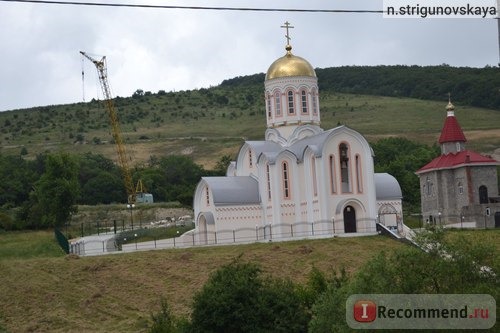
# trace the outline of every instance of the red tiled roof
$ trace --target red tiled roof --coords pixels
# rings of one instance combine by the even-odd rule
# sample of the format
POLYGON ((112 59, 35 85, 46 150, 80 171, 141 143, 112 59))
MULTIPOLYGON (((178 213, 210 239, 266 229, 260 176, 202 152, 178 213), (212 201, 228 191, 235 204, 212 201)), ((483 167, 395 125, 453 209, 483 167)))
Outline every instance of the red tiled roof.
POLYGON ((419 169, 416 173, 421 173, 430 171, 438 169, 450 169, 459 167, 463 166, 478 165, 500 165, 500 162, 497 161, 489 157, 487 157, 472 151, 467 150, 456 153, 452 153, 440 156, 436 158, 426 165, 419 169))
POLYGON ((455 116, 451 115, 452 116, 447 116, 439 139, 439 143, 442 144, 448 142, 466 142, 466 138, 455 116))

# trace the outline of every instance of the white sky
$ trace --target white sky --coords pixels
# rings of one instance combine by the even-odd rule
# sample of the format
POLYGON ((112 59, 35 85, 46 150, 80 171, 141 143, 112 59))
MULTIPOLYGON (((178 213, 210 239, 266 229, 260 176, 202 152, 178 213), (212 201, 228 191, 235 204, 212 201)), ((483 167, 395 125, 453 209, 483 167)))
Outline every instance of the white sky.
MULTIPOLYGON (((388 19, 379 14, 365 14, 258 12, 167 9, 143 9, 35 4, 0 1, 0 111, 37 106, 81 102, 83 98, 81 77, 82 61, 79 50, 107 56, 109 81, 114 96, 129 96, 138 89, 150 92, 193 89, 217 85, 224 79, 264 72, 273 61, 284 54, 285 31, 279 27, 287 20, 296 28, 291 30, 293 53, 305 58, 315 67, 322 68, 349 65, 437 65, 445 63, 454 66, 483 67, 487 65, 496 66, 499 61, 497 19, 388 19)), ((358 9, 383 10, 382 0, 273 0, 207 0, 203 1, 147 0, 107 0, 106 2, 134 3, 160 5, 322 9, 358 9)), ((95 69, 90 62, 85 61, 85 100, 100 97, 95 69)))

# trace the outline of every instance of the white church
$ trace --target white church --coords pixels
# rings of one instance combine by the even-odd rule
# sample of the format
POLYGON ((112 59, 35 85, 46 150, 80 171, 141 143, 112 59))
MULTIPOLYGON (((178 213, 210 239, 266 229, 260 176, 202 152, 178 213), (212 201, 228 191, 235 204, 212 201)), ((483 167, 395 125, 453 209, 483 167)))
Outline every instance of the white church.
POLYGON ((373 151, 365 138, 358 132, 346 126, 340 126, 326 130, 320 128, 320 111, 317 76, 314 69, 308 61, 293 54, 289 41, 287 21, 287 36, 286 54, 273 62, 267 71, 264 84, 267 128, 262 141, 246 141, 241 147, 235 161, 230 163, 225 177, 203 177, 198 184, 194 196, 195 237, 198 244, 213 244, 280 239, 341 236, 348 234, 372 234, 376 232, 376 222, 381 223, 392 229, 402 228, 402 194, 397 180, 388 173, 374 173, 373 151))

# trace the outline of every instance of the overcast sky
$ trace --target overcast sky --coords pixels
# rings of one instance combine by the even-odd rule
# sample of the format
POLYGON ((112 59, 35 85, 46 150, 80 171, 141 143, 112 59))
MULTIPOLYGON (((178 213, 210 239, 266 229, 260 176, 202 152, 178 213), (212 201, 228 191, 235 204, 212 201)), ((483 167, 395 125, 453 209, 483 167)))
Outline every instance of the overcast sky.
MULTIPOLYGON (((265 72, 271 63, 285 53, 285 31, 279 27, 288 20, 295 28, 291 30, 293 53, 305 58, 315 67, 321 68, 349 65, 437 65, 445 63, 454 66, 483 67, 487 65, 496 66, 499 60, 497 21, 492 19, 388 19, 379 14, 308 13, 119 8, 0 2, 0 111, 28 107, 79 102, 83 101, 81 50, 97 55, 107 55, 109 82, 114 96, 129 96, 138 89, 150 92, 194 89, 216 85, 228 78, 265 72)), ((106 2, 134 3, 160 5, 322 9, 359 9, 382 10, 382 0, 274 0, 165 1, 157 0, 107 0, 106 2)), ((95 70, 91 62, 85 61, 85 100, 100 97, 95 70)))

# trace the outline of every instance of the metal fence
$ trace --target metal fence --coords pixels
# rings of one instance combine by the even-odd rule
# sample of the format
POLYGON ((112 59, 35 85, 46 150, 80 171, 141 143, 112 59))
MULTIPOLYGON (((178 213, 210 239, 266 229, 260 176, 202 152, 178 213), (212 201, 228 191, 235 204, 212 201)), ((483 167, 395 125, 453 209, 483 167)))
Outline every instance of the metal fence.
POLYGON ((96 235, 118 234, 125 231, 130 230, 135 230, 142 229, 147 226, 141 222, 136 224, 128 222, 124 219, 119 220, 98 220, 91 222, 73 223, 69 223, 65 226, 64 233, 68 238, 83 237, 87 236, 96 235))
POLYGON ((56 240, 65 253, 68 254, 70 253, 70 246, 68 240, 62 232, 56 228, 54 231, 56 240))
POLYGON ((343 221, 334 221, 299 222, 290 224, 270 224, 253 228, 246 228, 215 230, 204 230, 194 229, 183 234, 178 237, 159 239, 155 238, 149 241, 139 241, 139 237, 130 236, 130 232, 126 233, 128 238, 124 243, 121 232, 97 235, 82 238, 70 244, 70 252, 80 255, 97 255, 110 253, 173 248, 181 248, 199 246, 225 245, 275 241, 296 240, 310 238, 324 238, 338 236, 350 236, 372 234, 376 234, 375 225, 372 220, 358 220, 357 232, 351 233, 338 232, 344 229, 339 226, 343 221))

